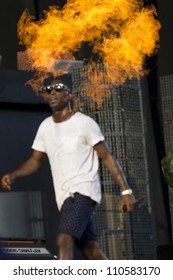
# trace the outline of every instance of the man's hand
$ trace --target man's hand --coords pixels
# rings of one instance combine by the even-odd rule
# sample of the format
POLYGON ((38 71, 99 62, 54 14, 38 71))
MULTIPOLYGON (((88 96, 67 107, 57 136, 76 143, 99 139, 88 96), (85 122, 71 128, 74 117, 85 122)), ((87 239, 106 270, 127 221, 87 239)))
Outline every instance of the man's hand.
POLYGON ((42 152, 34 150, 33 151, 31 157, 15 170, 10 173, 3 176, 1 180, 1 184, 4 189, 8 191, 12 190, 11 189, 11 185, 14 181, 16 179, 25 177, 30 175, 37 171, 40 166, 45 158, 46 156, 46 154, 42 152))
POLYGON ((7 174, 3 176, 1 180, 1 184, 2 188, 3 188, 8 191, 11 191, 11 185, 14 181, 15 180, 15 176, 12 174, 7 174))
POLYGON ((119 208, 120 212, 132 212, 135 206, 136 201, 134 196, 132 195, 123 195, 120 203, 120 207, 119 208))

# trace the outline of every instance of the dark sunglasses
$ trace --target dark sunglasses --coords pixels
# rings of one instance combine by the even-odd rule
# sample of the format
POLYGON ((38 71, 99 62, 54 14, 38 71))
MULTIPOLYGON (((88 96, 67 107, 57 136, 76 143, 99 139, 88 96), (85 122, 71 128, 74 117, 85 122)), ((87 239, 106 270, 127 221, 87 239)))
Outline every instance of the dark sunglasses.
POLYGON ((54 90, 58 92, 63 91, 67 92, 65 93, 69 93, 71 92, 69 88, 65 85, 62 83, 57 83, 59 84, 50 85, 43 87, 42 90, 43 93, 49 93, 47 94, 51 93, 52 90, 54 90))

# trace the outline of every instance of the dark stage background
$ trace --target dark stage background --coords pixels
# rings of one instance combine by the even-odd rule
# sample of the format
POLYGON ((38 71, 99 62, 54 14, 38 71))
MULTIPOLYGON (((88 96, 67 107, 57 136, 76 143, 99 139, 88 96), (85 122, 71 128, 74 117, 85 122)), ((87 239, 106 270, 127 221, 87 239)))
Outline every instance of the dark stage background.
MULTIPOLYGON (((172 249, 173 197, 172 190, 166 185, 162 175, 160 162, 165 154, 168 144, 173 137, 172 122, 173 118, 172 114, 173 99, 172 95, 173 87, 173 55, 172 24, 173 3, 168 0, 163 1, 151 1, 157 8, 158 14, 162 27, 160 33, 160 47, 157 54, 147 60, 147 65, 151 70, 149 75, 140 81, 129 81, 122 87, 116 89, 117 94, 98 112, 91 110, 86 106, 85 111, 97 120, 101 126, 113 151, 121 163, 124 169, 137 197, 143 193, 147 196, 132 215, 120 216, 115 204, 118 200, 118 191, 112 190, 112 180, 101 166, 101 174, 103 189, 103 202, 95 217, 97 230, 101 246, 110 259, 151 259, 164 258, 164 246, 168 245, 172 249), (112 123, 112 130, 107 128, 107 114, 112 123), (161 245, 163 249, 161 257, 157 251, 161 245), (121 132, 117 135, 113 130, 121 132)), ((33 73, 17 70, 17 52, 22 50, 17 41, 16 25, 22 13, 27 8, 38 20, 43 10, 52 5, 62 6, 67 1, 25 0, 19 1, 1 0, 0 19, 0 53, 1 59, 0 68, 0 126, 1 130, 0 145, 1 149, 0 156, 0 176, 12 170, 22 163, 30 155, 32 142, 38 126, 45 117, 50 115, 50 111, 42 99, 36 96, 29 86, 24 86, 25 81, 32 77, 33 73)), ((3 238, 26 239, 36 239, 45 240, 46 246, 51 253, 55 255, 55 240, 59 214, 55 203, 53 186, 48 162, 46 161, 39 171, 30 177, 16 181, 10 194, 0 190, 0 234, 3 238)), ((77 61, 92 57, 91 51, 86 44, 76 55, 77 61)), ((83 69, 72 70, 74 86, 78 87, 81 81, 80 74, 83 69)), ((75 254, 76 258, 82 258, 76 248, 75 254)), ((169 257, 173 259, 173 254, 171 250, 169 257)))

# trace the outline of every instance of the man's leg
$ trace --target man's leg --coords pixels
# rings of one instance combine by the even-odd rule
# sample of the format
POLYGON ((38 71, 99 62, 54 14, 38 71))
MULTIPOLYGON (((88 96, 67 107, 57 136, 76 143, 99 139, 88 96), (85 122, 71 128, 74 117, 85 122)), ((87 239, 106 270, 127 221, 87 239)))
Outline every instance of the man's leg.
POLYGON ((85 258, 89 260, 107 260, 107 258, 101 250, 99 246, 97 241, 91 240, 92 241, 88 241, 84 247, 82 248, 82 252, 85 258))
POLYGON ((57 247, 57 256, 59 260, 72 260, 73 258, 73 251, 74 239, 73 237, 69 235, 64 233, 59 233, 61 234, 58 234, 56 243, 57 247))
POLYGON ((81 241, 81 245, 86 243, 91 240, 94 240, 95 234, 96 233, 92 233, 92 228, 88 225, 90 225, 91 216, 95 208, 96 203, 88 197, 80 194, 76 192, 73 197, 70 197, 65 200, 61 210, 61 214, 59 223, 57 241, 58 254, 58 258, 62 260, 69 259, 73 259, 73 249, 74 241, 79 240, 81 241), (90 232, 89 236, 87 235, 88 231, 90 232))

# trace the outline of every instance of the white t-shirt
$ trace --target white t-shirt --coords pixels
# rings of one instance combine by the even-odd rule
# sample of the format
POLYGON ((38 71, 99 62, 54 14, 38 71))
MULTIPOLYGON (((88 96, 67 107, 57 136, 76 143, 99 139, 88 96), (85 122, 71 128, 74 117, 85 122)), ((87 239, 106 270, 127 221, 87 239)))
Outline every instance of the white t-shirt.
POLYGON ((100 182, 98 172, 98 157, 96 152, 93 148, 94 145, 104 140, 104 138, 98 125, 93 119, 77 111, 71 118, 63 122, 59 123, 54 122, 52 117, 46 118, 40 125, 33 143, 32 148, 35 150, 43 152, 47 154, 50 164, 53 180, 58 208, 61 209, 64 200, 72 193, 78 192, 91 198, 99 204, 101 200, 101 193, 100 182))

